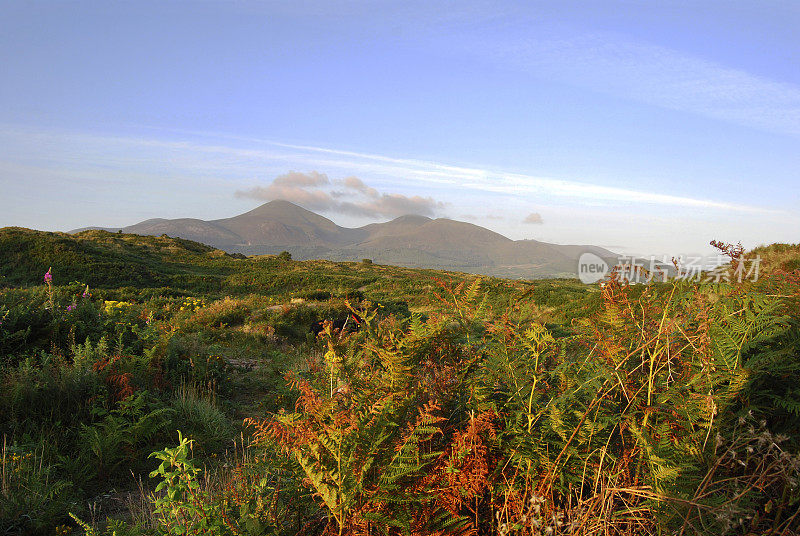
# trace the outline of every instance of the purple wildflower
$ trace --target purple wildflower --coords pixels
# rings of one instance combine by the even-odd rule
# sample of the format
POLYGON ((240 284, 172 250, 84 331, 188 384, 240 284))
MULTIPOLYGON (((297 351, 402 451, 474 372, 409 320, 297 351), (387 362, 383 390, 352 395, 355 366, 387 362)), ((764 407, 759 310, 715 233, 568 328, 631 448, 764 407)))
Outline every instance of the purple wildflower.
POLYGON ((87 298, 91 297, 91 293, 89 291, 89 287, 87 283, 85 290, 83 292, 82 296, 83 298, 87 298))
POLYGON ((76 305, 74 304, 72 304, 66 307, 67 312, 69 312, 73 311, 76 307, 76 305))
POLYGON ((45 283, 50 284, 52 281, 51 267, 50 267, 44 276, 44 279, 45 283))

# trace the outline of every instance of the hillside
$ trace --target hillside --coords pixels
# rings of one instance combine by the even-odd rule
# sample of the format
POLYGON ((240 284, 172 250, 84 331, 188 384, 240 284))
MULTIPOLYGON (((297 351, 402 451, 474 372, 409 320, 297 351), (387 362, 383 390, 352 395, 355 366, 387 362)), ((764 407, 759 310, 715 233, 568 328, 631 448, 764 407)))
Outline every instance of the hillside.
MULTIPOLYGON (((285 260, 273 255, 245 257, 184 239, 108 232, 103 230, 90 230, 71 235, 11 227, 0 229, 0 287, 27 287, 41 284, 43 274, 50 268, 64 281, 77 281, 96 289, 106 289, 106 295, 116 296, 120 287, 151 294, 191 295, 199 293, 213 297, 238 296, 256 293, 283 302, 298 297, 328 296, 332 298, 356 295, 377 302, 404 302, 413 310, 428 311, 437 304, 438 280, 456 284, 473 281, 475 276, 467 273, 401 267, 360 262, 315 260, 285 260)), ((562 319, 564 314, 582 316, 597 307, 598 290, 575 281, 555 280, 523 281, 485 277, 483 285, 492 290, 490 302, 504 305, 523 294, 536 298, 541 311, 562 319)))
MULTIPOLYGON (((371 533, 431 535, 497 534, 492 519, 522 527, 511 534, 679 534, 682 526, 704 526, 691 534, 796 534, 800 526, 796 483, 800 475, 798 343, 799 246, 778 244, 757 249, 764 267, 759 280, 737 284, 679 281, 649 285, 585 285, 575 280, 506 280, 463 273, 389 266, 366 262, 296 261, 283 254, 245 257, 184 239, 89 230, 73 235, 7 227, 0 230, 0 424, 4 477, 0 491, 0 532, 7 534, 145 535, 200 534, 212 525, 217 533, 280 536, 340 534, 354 536, 371 526, 371 533), (80 530, 70 513, 93 526, 80 530)), ((452 224, 415 217, 381 229, 380 241, 409 227, 452 224)), ((474 240, 499 240, 476 227, 474 240)), ((313 219, 293 223, 315 233, 313 219)))
POLYGON ((528 279, 547 277, 574 277, 578 257, 585 251, 590 251, 606 259, 617 259, 617 254, 595 246, 573 246, 552 244, 533 240, 513 240, 477 225, 444 218, 433 219, 422 216, 406 215, 384 223, 376 223, 357 228, 343 228, 326 218, 286 201, 276 200, 264 204, 246 213, 230 218, 208 221, 188 218, 168 220, 153 219, 123 228, 122 232, 156 236, 165 234, 204 243, 231 253, 256 254, 274 254, 287 250, 297 259, 325 259, 337 261, 358 261, 367 257, 380 264, 462 271, 471 273, 528 279))

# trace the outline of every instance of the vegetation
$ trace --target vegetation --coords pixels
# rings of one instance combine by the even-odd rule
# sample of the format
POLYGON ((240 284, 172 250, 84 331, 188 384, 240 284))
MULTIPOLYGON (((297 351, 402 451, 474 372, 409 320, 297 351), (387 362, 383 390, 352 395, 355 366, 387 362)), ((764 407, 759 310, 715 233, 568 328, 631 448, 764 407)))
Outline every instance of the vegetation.
MULTIPOLYGON (((0 490, 0 531, 9 534, 416 534, 556 535, 561 534, 793 534, 800 530, 800 306, 800 247, 774 244, 754 251, 764 259, 758 282, 674 282, 630 287, 612 278, 602 286, 586 286, 572 280, 510 281, 454 273, 405 269, 360 262, 295 261, 277 256, 242 258, 184 240, 88 231, 75 236, 13 228, 0 230, 0 430, 3 439, 0 490)), ((740 249, 719 245, 737 261, 745 254, 740 249)))

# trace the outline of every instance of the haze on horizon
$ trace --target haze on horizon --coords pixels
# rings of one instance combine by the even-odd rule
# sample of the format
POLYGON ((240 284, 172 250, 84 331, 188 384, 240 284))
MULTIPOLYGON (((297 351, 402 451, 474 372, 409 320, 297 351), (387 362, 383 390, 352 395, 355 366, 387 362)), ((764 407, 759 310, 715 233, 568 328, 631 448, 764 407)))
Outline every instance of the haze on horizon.
POLYGON ((435 2, 241 2, 51 2, 13 0, 0 6, 0 224, 59 231, 92 225, 122 227, 153 217, 216 219, 240 214, 270 199, 287 199, 350 228, 411 213, 469 221, 513 238, 596 245, 624 253, 681 255, 708 251, 708 240, 741 241, 747 247, 774 242, 798 242, 800 223, 800 4, 786 1, 661 3, 657 6, 630 1, 545 3, 435 2))

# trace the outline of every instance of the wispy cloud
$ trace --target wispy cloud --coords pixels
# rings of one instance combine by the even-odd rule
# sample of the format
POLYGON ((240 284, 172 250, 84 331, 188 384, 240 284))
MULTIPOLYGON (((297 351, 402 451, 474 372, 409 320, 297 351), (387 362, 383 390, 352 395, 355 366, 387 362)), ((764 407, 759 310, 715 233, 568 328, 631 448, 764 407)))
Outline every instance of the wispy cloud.
POLYGON ((505 220, 505 217, 503 216, 492 214, 479 215, 467 213, 459 216, 459 218, 466 220, 477 221, 500 221, 505 220))
POLYGON ((319 147, 249 139, 274 146, 300 150, 312 155, 327 155, 325 159, 310 160, 319 165, 325 164, 340 167, 347 167, 361 171, 447 185, 456 185, 462 188, 517 195, 522 194, 547 194, 574 199, 595 201, 600 200, 716 209, 749 212, 776 212, 769 209, 738 204, 606 186, 583 182, 558 179, 485 168, 466 167, 421 160, 400 158, 319 147))
MULTIPOLYGON (((197 173, 204 175, 229 176, 241 181, 264 174, 266 170, 285 170, 294 168, 319 169, 369 177, 372 183, 378 181, 396 187, 401 183, 405 189, 441 187, 511 195, 516 197, 551 196, 576 203, 594 204, 600 201, 757 213, 776 213, 780 211, 762 207, 595 184, 590 182, 559 179, 487 168, 460 166, 425 160, 403 158, 322 147, 290 144, 272 141, 215 134, 213 143, 204 142, 198 133, 183 135, 193 141, 115 136, 109 137, 76 133, 32 132, 10 128, 0 128, 0 139, 13 143, 15 153, 39 151, 42 144, 58 145, 60 139, 69 146, 48 154, 47 162, 59 166, 58 158, 72 162, 81 161, 86 169, 96 168, 130 170, 132 161, 138 160, 138 168, 149 165, 160 168, 153 172, 163 174, 165 167, 183 175, 197 173), (102 167, 92 160, 91 155, 100 155, 102 167)), ((5 155, 0 150, 0 159, 16 159, 9 148, 5 155)), ((399 201, 390 197, 382 201, 387 206, 398 205, 399 201)), ((352 180, 349 184, 357 190, 362 187, 352 180)), ((362 194, 374 197, 374 192, 363 190, 362 194)))
POLYGON ((729 122, 785 134, 800 135, 800 87, 760 76, 661 46, 632 40, 610 33, 597 33, 558 38, 531 38, 530 26, 516 32, 512 26, 507 32, 497 33, 482 39, 473 35, 462 40, 463 52, 499 64, 522 70, 532 74, 670 109, 693 113, 729 122))

